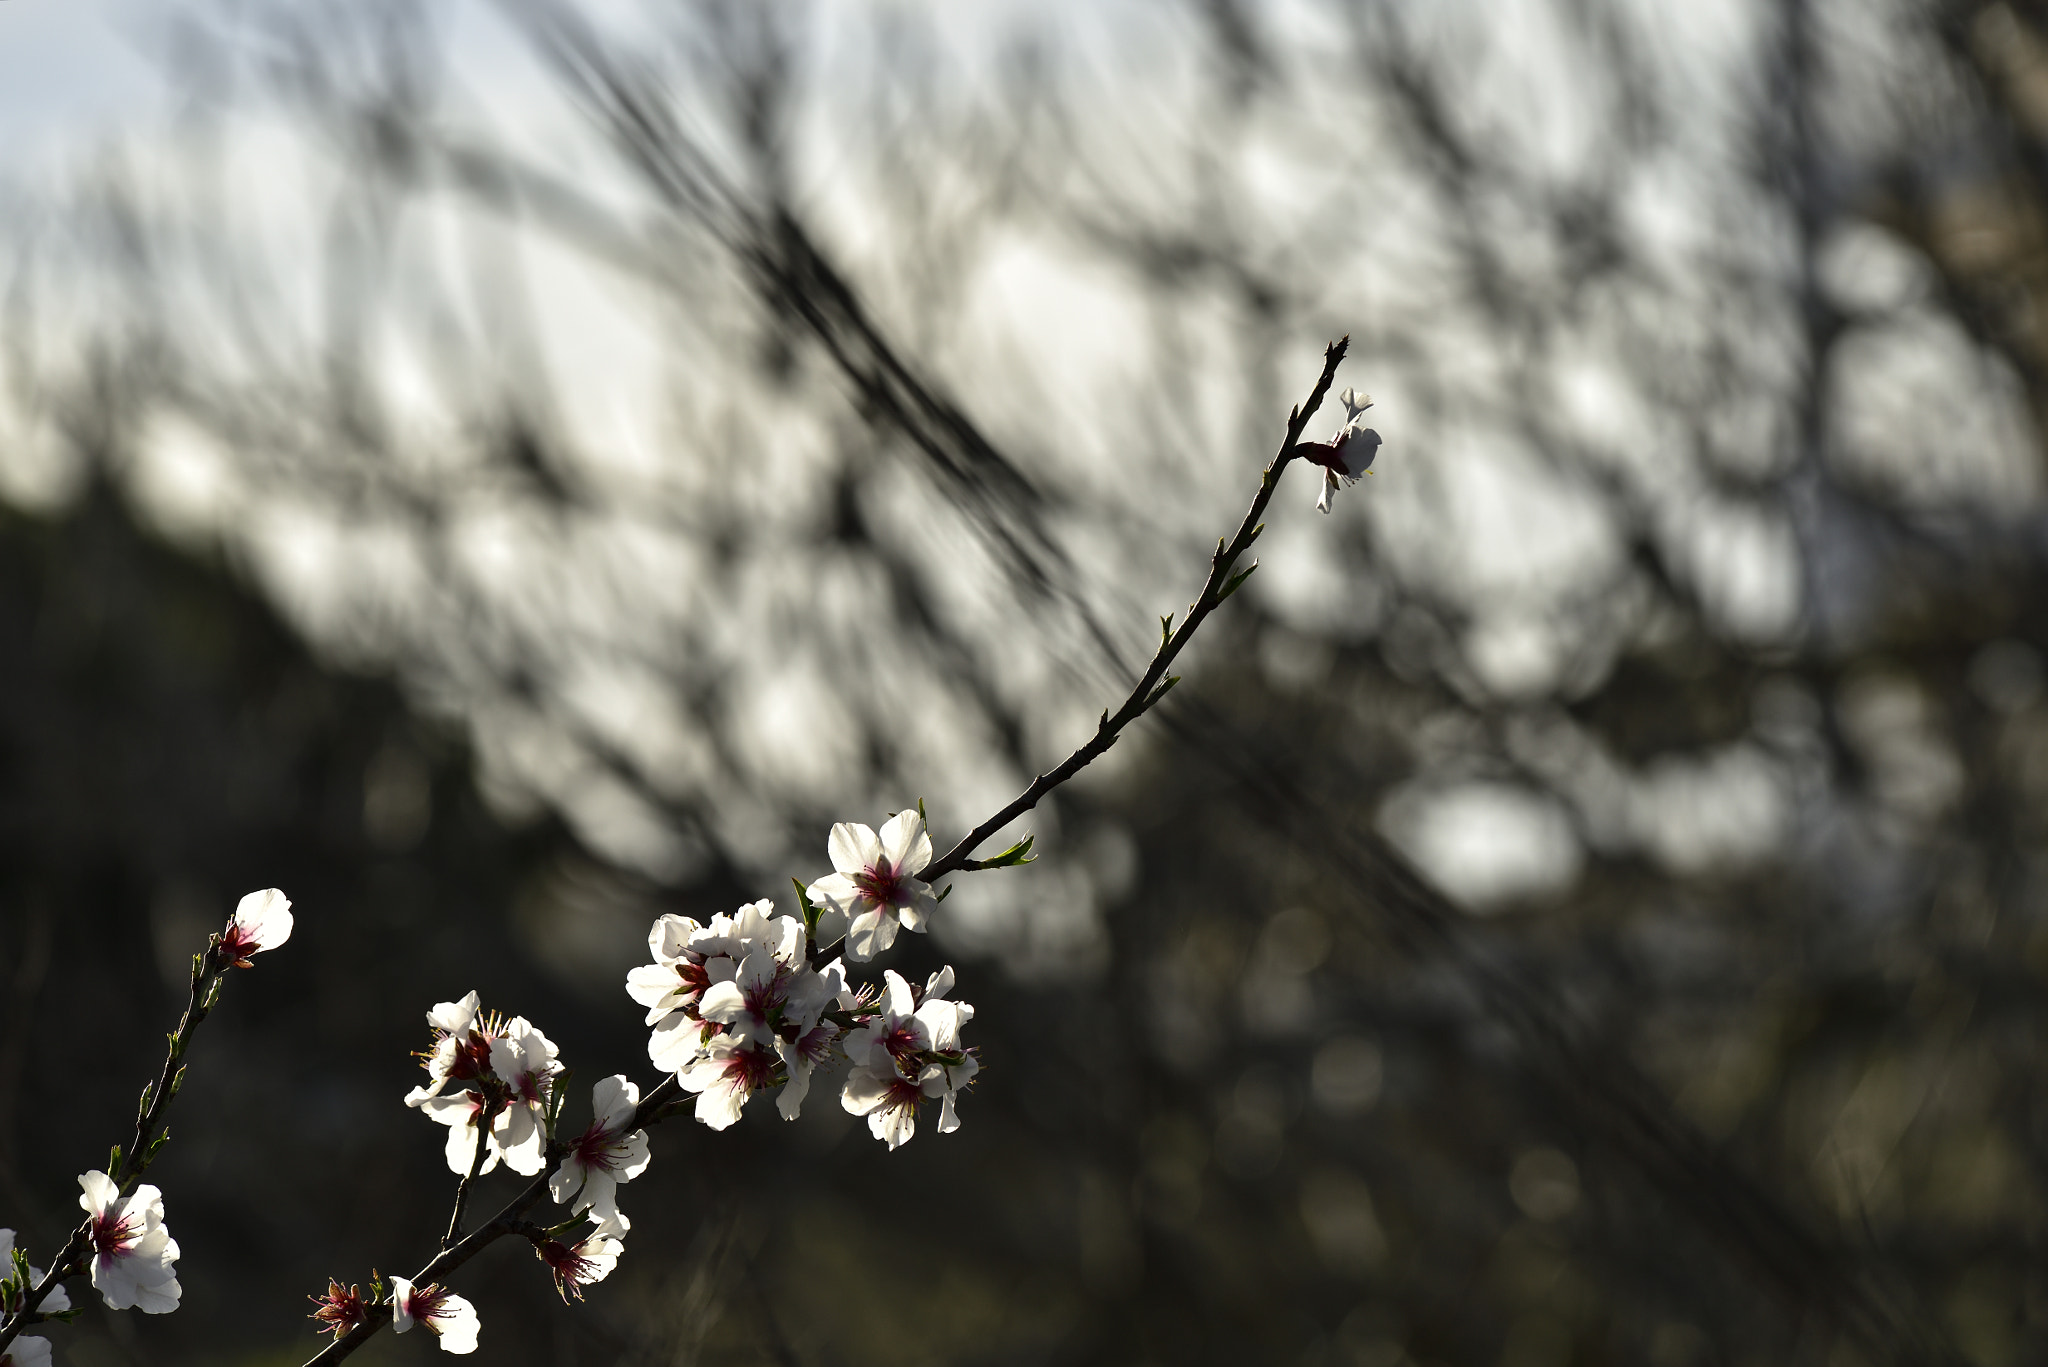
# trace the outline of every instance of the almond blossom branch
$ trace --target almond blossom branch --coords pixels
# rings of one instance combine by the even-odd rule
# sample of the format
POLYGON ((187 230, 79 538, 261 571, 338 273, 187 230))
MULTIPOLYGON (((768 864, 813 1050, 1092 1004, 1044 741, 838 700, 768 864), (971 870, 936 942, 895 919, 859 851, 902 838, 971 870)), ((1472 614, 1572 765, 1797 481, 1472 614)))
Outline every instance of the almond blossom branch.
MULTIPOLYGON (((549 1144, 547 1165, 520 1193, 487 1222, 451 1246, 446 1246, 410 1280, 417 1285, 436 1285, 498 1239, 509 1234, 524 1234, 529 1224, 524 1215, 549 1191, 551 1180, 570 1152, 567 1145, 549 1144)), ((393 1307, 388 1301, 363 1307, 363 1319, 307 1361, 304 1367, 319 1367, 344 1360, 393 1320, 393 1307)), ((672 1075, 651 1089, 635 1108, 629 1125, 635 1129, 650 1129, 675 1111, 668 1094, 678 1088, 672 1075)), ((485 1127, 479 1125, 481 1150, 485 1127)))
POLYGON ((1008 866, 1001 856, 993 860, 973 860, 970 855, 997 832, 1105 753, 1126 727, 1157 705, 1179 679, 1165 672, 1212 611, 1240 585, 1257 563, 1233 574, 1235 563, 1264 530, 1260 520, 1288 462, 1295 457, 1302 432, 1326 395, 1348 348, 1348 335, 1327 348, 1322 371, 1305 405, 1292 411, 1280 450, 1264 471, 1259 490, 1232 539, 1219 542, 1207 580, 1178 629, 1163 632, 1162 644, 1127 698, 1114 714, 1105 711, 1094 736, 1055 768, 1037 776, 1022 794, 967 834, 955 846, 917 874, 927 885, 945 874, 1008 866))
MULTIPOLYGON (((166 1058, 157 1080, 145 1086, 139 1102, 135 1128, 125 1152, 118 1144, 110 1151, 107 1174, 89 1173, 84 1177, 103 1184, 101 1207, 132 1192, 169 1136, 164 1118, 185 1077, 184 1057, 198 1028, 217 1004, 228 970, 251 967, 251 955, 284 943, 292 931, 290 903, 281 892, 271 889, 243 897, 223 932, 210 937, 205 951, 193 956, 188 1001, 177 1027, 168 1037, 166 1058)), ((48 1270, 0 1321, 0 1364, 7 1361, 6 1349, 28 1325, 48 1319, 40 1310, 51 1294, 66 1279, 88 1271, 103 1239, 136 1242, 125 1220, 125 1207, 109 1221, 108 1210, 92 1208, 93 1186, 87 1185, 88 1212, 48 1270)), ((177 1295, 175 1280, 170 1279, 172 1303, 177 1295)), ((177 1256, 173 1247, 166 1264, 177 1256)))

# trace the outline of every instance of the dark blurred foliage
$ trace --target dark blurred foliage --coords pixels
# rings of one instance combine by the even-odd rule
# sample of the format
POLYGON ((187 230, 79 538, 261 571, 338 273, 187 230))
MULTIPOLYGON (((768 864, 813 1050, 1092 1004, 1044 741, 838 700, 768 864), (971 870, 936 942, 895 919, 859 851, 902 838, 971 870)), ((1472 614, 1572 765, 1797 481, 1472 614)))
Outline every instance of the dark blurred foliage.
POLYGON ((1165 53, 1184 79, 1150 85, 1044 22, 962 83, 943 42, 906 13, 869 16, 866 63, 823 64, 796 18, 733 3, 609 29, 570 7, 509 10, 534 85, 583 120, 571 151, 470 118, 429 15, 251 8, 166 29, 201 111, 251 100, 314 134, 332 167, 303 259, 242 240, 235 176, 108 170, 63 218, 70 267, 25 254, 9 375, 85 482, 62 511, 9 517, 0 546, 6 1003, 0 1099, 5 1218, 47 1249, 67 1222, 68 1183, 120 1135, 187 953, 242 891, 276 883, 299 904, 295 941, 238 979, 199 1043, 158 1178, 185 1253, 186 1312, 159 1321, 89 1312, 58 1348, 71 1361, 298 1361, 306 1291, 425 1259, 451 1194, 437 1129, 399 1107, 425 1008, 468 988, 543 1025, 584 1081, 645 1068, 638 1014, 615 988, 656 912, 711 913, 820 870, 823 825, 926 795, 943 839, 1074 744, 1144 650, 1149 617, 1185 598, 1330 333, 1356 335, 1350 381, 1391 392, 1380 475, 1311 528, 1275 512, 1269 554, 1320 537, 1335 577, 1233 599, 1147 735, 1037 818, 1047 859, 891 962, 910 975, 958 961, 986 1066, 957 1132, 887 1155, 820 1090, 794 1126, 760 1103, 727 1135, 676 1122, 658 1134, 619 1274, 565 1310, 515 1248, 466 1273, 493 1362, 1303 1362, 1308 1364, 2034 1362, 2048 1355, 2044 976, 2048 976, 2048 586, 2040 440, 2048 13, 2031 4, 1826 5, 1749 5, 1713 109, 1649 20, 1622 4, 1529 5, 1492 33, 1486 6, 1159 6, 1107 49, 1165 53), (658 319, 678 411, 654 470, 605 464, 539 353, 560 326, 521 299, 506 243, 469 224, 465 282, 406 252, 408 226, 453 206, 589 261, 658 319), (1138 293, 1150 369, 1084 414, 1042 413, 1026 368, 977 374, 967 264, 1024 227, 1138 293), (1515 446, 1509 523, 1594 547, 1563 589, 1475 569, 1463 505, 1490 497, 1447 453, 1475 427, 1515 446), (169 519, 146 456, 165 412, 229 454, 231 516, 169 519), (1583 115, 1555 160, 1504 90, 1539 63, 1505 32, 1542 34, 1583 115), (419 315, 441 423, 409 426, 378 385, 389 320, 419 315), (1247 192, 1242 166, 1277 147, 1340 166, 1299 204, 1247 192), (804 151, 819 70, 872 83, 837 91, 839 169, 804 151), (310 572, 348 582, 323 598, 275 547, 313 535, 361 543, 310 572), (34 355, 66 289, 92 301, 83 345, 34 355), (1607 385, 1575 411, 1551 367, 1583 354, 1607 385), (1505 882, 1473 827, 1532 854, 1505 882), (1430 820, 1463 802, 1462 845, 1430 820), (480 520, 512 549, 473 555, 480 520))

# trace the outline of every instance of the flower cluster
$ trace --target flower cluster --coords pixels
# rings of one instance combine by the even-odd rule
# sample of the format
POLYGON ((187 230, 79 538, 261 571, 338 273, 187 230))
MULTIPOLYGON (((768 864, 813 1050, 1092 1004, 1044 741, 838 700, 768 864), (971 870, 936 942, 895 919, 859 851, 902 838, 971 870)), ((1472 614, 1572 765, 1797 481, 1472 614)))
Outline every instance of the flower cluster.
MULTIPOLYGON (((603 1079, 592 1090, 592 1121, 579 1135, 557 1140, 563 1070, 556 1045, 522 1016, 509 1019, 482 1010, 474 990, 459 1000, 439 1003, 426 1015, 435 1041, 419 1055, 429 1080, 406 1095, 405 1102, 450 1129, 444 1155, 450 1170, 464 1177, 503 1166, 524 1176, 546 1175, 553 1199, 570 1207, 571 1220, 587 1219, 594 1227, 578 1241, 563 1242, 553 1236, 566 1226, 537 1234, 536 1247, 566 1299, 613 1270, 631 1224, 617 1204, 617 1188, 645 1171, 650 1157, 647 1135, 637 1124, 640 1101, 637 1087, 621 1074, 603 1079)), ((444 1351, 467 1354, 477 1347, 478 1317, 469 1302, 436 1284, 420 1286, 394 1276, 389 1301, 398 1333, 418 1324, 431 1331, 444 1351)), ((358 1289, 331 1280, 326 1296, 315 1298, 314 1321, 338 1338, 364 1322, 380 1291, 365 1299, 358 1289)))
POLYGON ((466 1176, 476 1160, 480 1129, 485 1147, 481 1171, 492 1171, 501 1160, 511 1171, 532 1177, 546 1165, 546 1120, 553 1102, 554 1080, 561 1071, 555 1045, 521 1016, 505 1021, 495 1013, 481 1013, 477 993, 472 991, 459 1001, 438 1003, 426 1018, 436 1033, 435 1045, 420 1054, 430 1082, 409 1092, 405 1102, 450 1129, 444 1152, 450 1171, 466 1176))
POLYGON ((879 834, 862 824, 835 825, 827 849, 836 870, 805 890, 813 923, 776 913, 766 898, 704 923, 669 914, 654 923, 648 940, 655 962, 629 973, 626 992, 648 1010, 650 1059, 696 1096, 695 1116, 716 1130, 731 1126, 755 1091, 779 1087, 778 1110, 787 1119, 797 1118, 815 1070, 843 1056, 853 1063, 840 1099, 847 1110, 868 1117, 873 1133, 894 1148, 912 1136, 917 1109, 927 1100, 941 1101, 940 1131, 957 1129, 956 1096, 974 1077, 979 1065, 958 1037, 973 1008, 946 999, 954 978, 947 968, 919 992, 892 971, 882 992, 849 986, 844 959, 813 967, 810 953, 845 939, 848 959, 862 963, 892 945, 899 926, 922 932, 937 901, 928 884, 914 876, 929 864, 933 852, 920 812, 907 811, 890 818, 879 834))
POLYGON ((627 994, 648 1009, 650 1059, 698 1097, 694 1114, 715 1130, 733 1125, 749 1096, 765 1087, 783 1086, 779 1107, 788 1119, 797 1116, 814 1065, 827 1059, 841 1026, 824 1018, 845 992, 843 963, 814 970, 807 958, 808 933, 802 919, 775 915, 772 902, 764 898, 702 924, 690 918, 667 914, 654 923, 648 940, 656 963, 633 970, 627 981, 627 994))

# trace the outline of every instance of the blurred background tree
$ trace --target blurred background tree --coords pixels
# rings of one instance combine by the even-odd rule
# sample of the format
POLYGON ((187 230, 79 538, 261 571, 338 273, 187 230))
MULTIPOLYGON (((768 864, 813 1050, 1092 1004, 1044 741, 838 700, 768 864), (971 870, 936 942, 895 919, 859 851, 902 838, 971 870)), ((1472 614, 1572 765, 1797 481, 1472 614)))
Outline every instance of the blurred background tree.
POLYGON ((0 527, 0 954, 0 1220, 48 1248, 150 1065, 184 958, 243 890, 284 886, 302 927, 208 1026, 159 1176, 185 1253, 186 1314, 142 1322, 93 1310, 57 1345, 66 1362, 299 1362, 313 1350, 299 1296, 419 1257, 449 1191, 437 1134, 400 1107, 426 1006, 471 988, 548 1029, 583 1079, 647 1069, 623 979, 659 911, 706 915, 823 870, 825 825, 926 800, 943 843, 1077 743, 1188 597, 1332 336, 1354 337, 1345 379, 1378 396, 1381 472, 1322 520, 1298 472, 1269 520, 1262 570, 1197 645, 1163 714, 1027 823, 1047 857, 1027 872, 963 879, 931 936, 897 949, 906 973, 956 962, 988 1067, 955 1133, 887 1155, 836 1109, 659 1133, 622 1270, 571 1311, 510 1255, 469 1278, 494 1362, 1299 1362, 1313 1364, 2027 1362, 2048 1352, 2042 976, 2048 973, 2048 743, 2042 437, 2048 11, 2035 4, 1313 0, 1041 6, 420 4, 192 6, 142 23, 170 90, 160 120, 9 200, 0 527))

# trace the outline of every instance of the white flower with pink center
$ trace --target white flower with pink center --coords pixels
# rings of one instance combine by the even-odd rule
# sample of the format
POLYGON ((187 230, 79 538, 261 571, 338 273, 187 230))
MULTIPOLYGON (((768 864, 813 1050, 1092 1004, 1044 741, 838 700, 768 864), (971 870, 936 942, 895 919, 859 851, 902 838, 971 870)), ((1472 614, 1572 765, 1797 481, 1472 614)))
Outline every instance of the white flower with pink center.
POLYGON ((872 1135, 885 1142, 893 1152, 914 1135, 916 1109, 927 1098, 919 1083, 906 1078, 893 1066, 876 1067, 862 1063, 849 1071, 842 1093, 842 1106, 848 1113, 867 1117, 872 1135))
POLYGON ((459 1354, 467 1354, 476 1351, 480 1326, 474 1307, 464 1298, 434 1284, 416 1288, 407 1278, 395 1276, 391 1278, 394 1332, 405 1333, 417 1324, 435 1335, 442 1351, 459 1354))
POLYGON ((588 1211, 603 1233, 622 1233, 631 1226, 617 1207, 616 1187, 637 1177, 649 1164, 650 1152, 646 1131, 630 1127, 639 1103, 638 1087, 620 1074, 598 1081, 593 1090, 593 1122, 583 1133, 568 1141, 560 1167, 549 1177, 550 1190, 556 1203, 571 1205, 571 1215, 588 1211))
MULTIPOLYGON (((0 1228, 0 1280, 12 1274, 12 1261, 16 1238, 15 1230, 0 1228)), ((51 1314, 71 1309, 71 1303, 64 1287, 60 1284, 51 1288, 38 1307, 40 1313, 51 1314)), ((31 1264, 29 1268, 29 1289, 40 1282, 44 1274, 43 1270, 31 1264)), ((11 1299, 0 1299, 0 1315, 12 1310, 19 1301, 19 1296, 11 1299)))
POLYGON ((545 1166, 545 1120, 556 1075, 561 1072, 557 1047, 522 1017, 514 1017, 490 1045, 491 1069, 509 1093, 506 1105, 493 1122, 493 1140, 509 1169, 524 1176, 536 1175, 545 1166))
POLYGON ((822 911, 817 924, 817 943, 824 947, 845 936, 848 959, 863 963, 892 946, 899 925, 923 933, 937 901, 927 883, 914 876, 932 860, 933 850, 921 813, 905 810, 888 819, 878 834, 863 824, 835 823, 828 840, 828 853, 836 870, 809 886, 809 896, 822 911))
POLYGON ((679 1085, 698 1096, 695 1108, 696 1118, 717 1131, 735 1124, 747 1099, 757 1090, 773 1084, 782 1062, 776 1049, 754 1047, 733 1034, 720 1034, 709 1041, 705 1054, 677 1074, 679 1085))
POLYGON ((921 996, 895 971, 885 972, 885 990, 875 1013, 848 1037, 847 1052, 854 1062, 842 1092, 842 1107, 850 1113, 867 1117, 871 1132, 893 1150, 913 1137, 917 1110, 928 1100, 941 1101, 940 1133, 958 1129, 957 1096, 979 1072, 978 1060, 961 1043, 960 1030, 975 1014, 971 1005, 946 999, 955 979, 949 966, 931 977, 921 996))
POLYGON ((294 925, 289 899, 279 890, 273 888, 248 894, 241 899, 216 949, 221 964, 242 968, 250 967, 252 954, 278 947, 288 940, 294 925))
POLYGON ((902 975, 890 969, 884 973, 885 988, 874 1015, 855 1028, 848 1037, 845 1050, 856 1065, 876 1069, 895 1068, 914 1077, 918 1070, 917 1056, 931 1048, 930 1025, 918 1015, 918 998, 902 975))
POLYGON ((94 1170, 78 1177, 83 1193, 79 1203, 89 1216, 92 1254, 91 1281, 111 1309, 137 1308, 146 1313, 167 1313, 177 1308, 182 1292, 173 1267, 181 1252, 164 1225, 162 1194, 153 1185, 139 1185, 125 1198, 107 1174, 94 1170))
POLYGON ((756 1047, 772 1049, 777 1036, 776 1027, 795 974, 765 949, 752 952, 741 962, 733 980, 714 984, 704 993, 699 1010, 704 1020, 725 1026, 728 1032, 756 1047))

